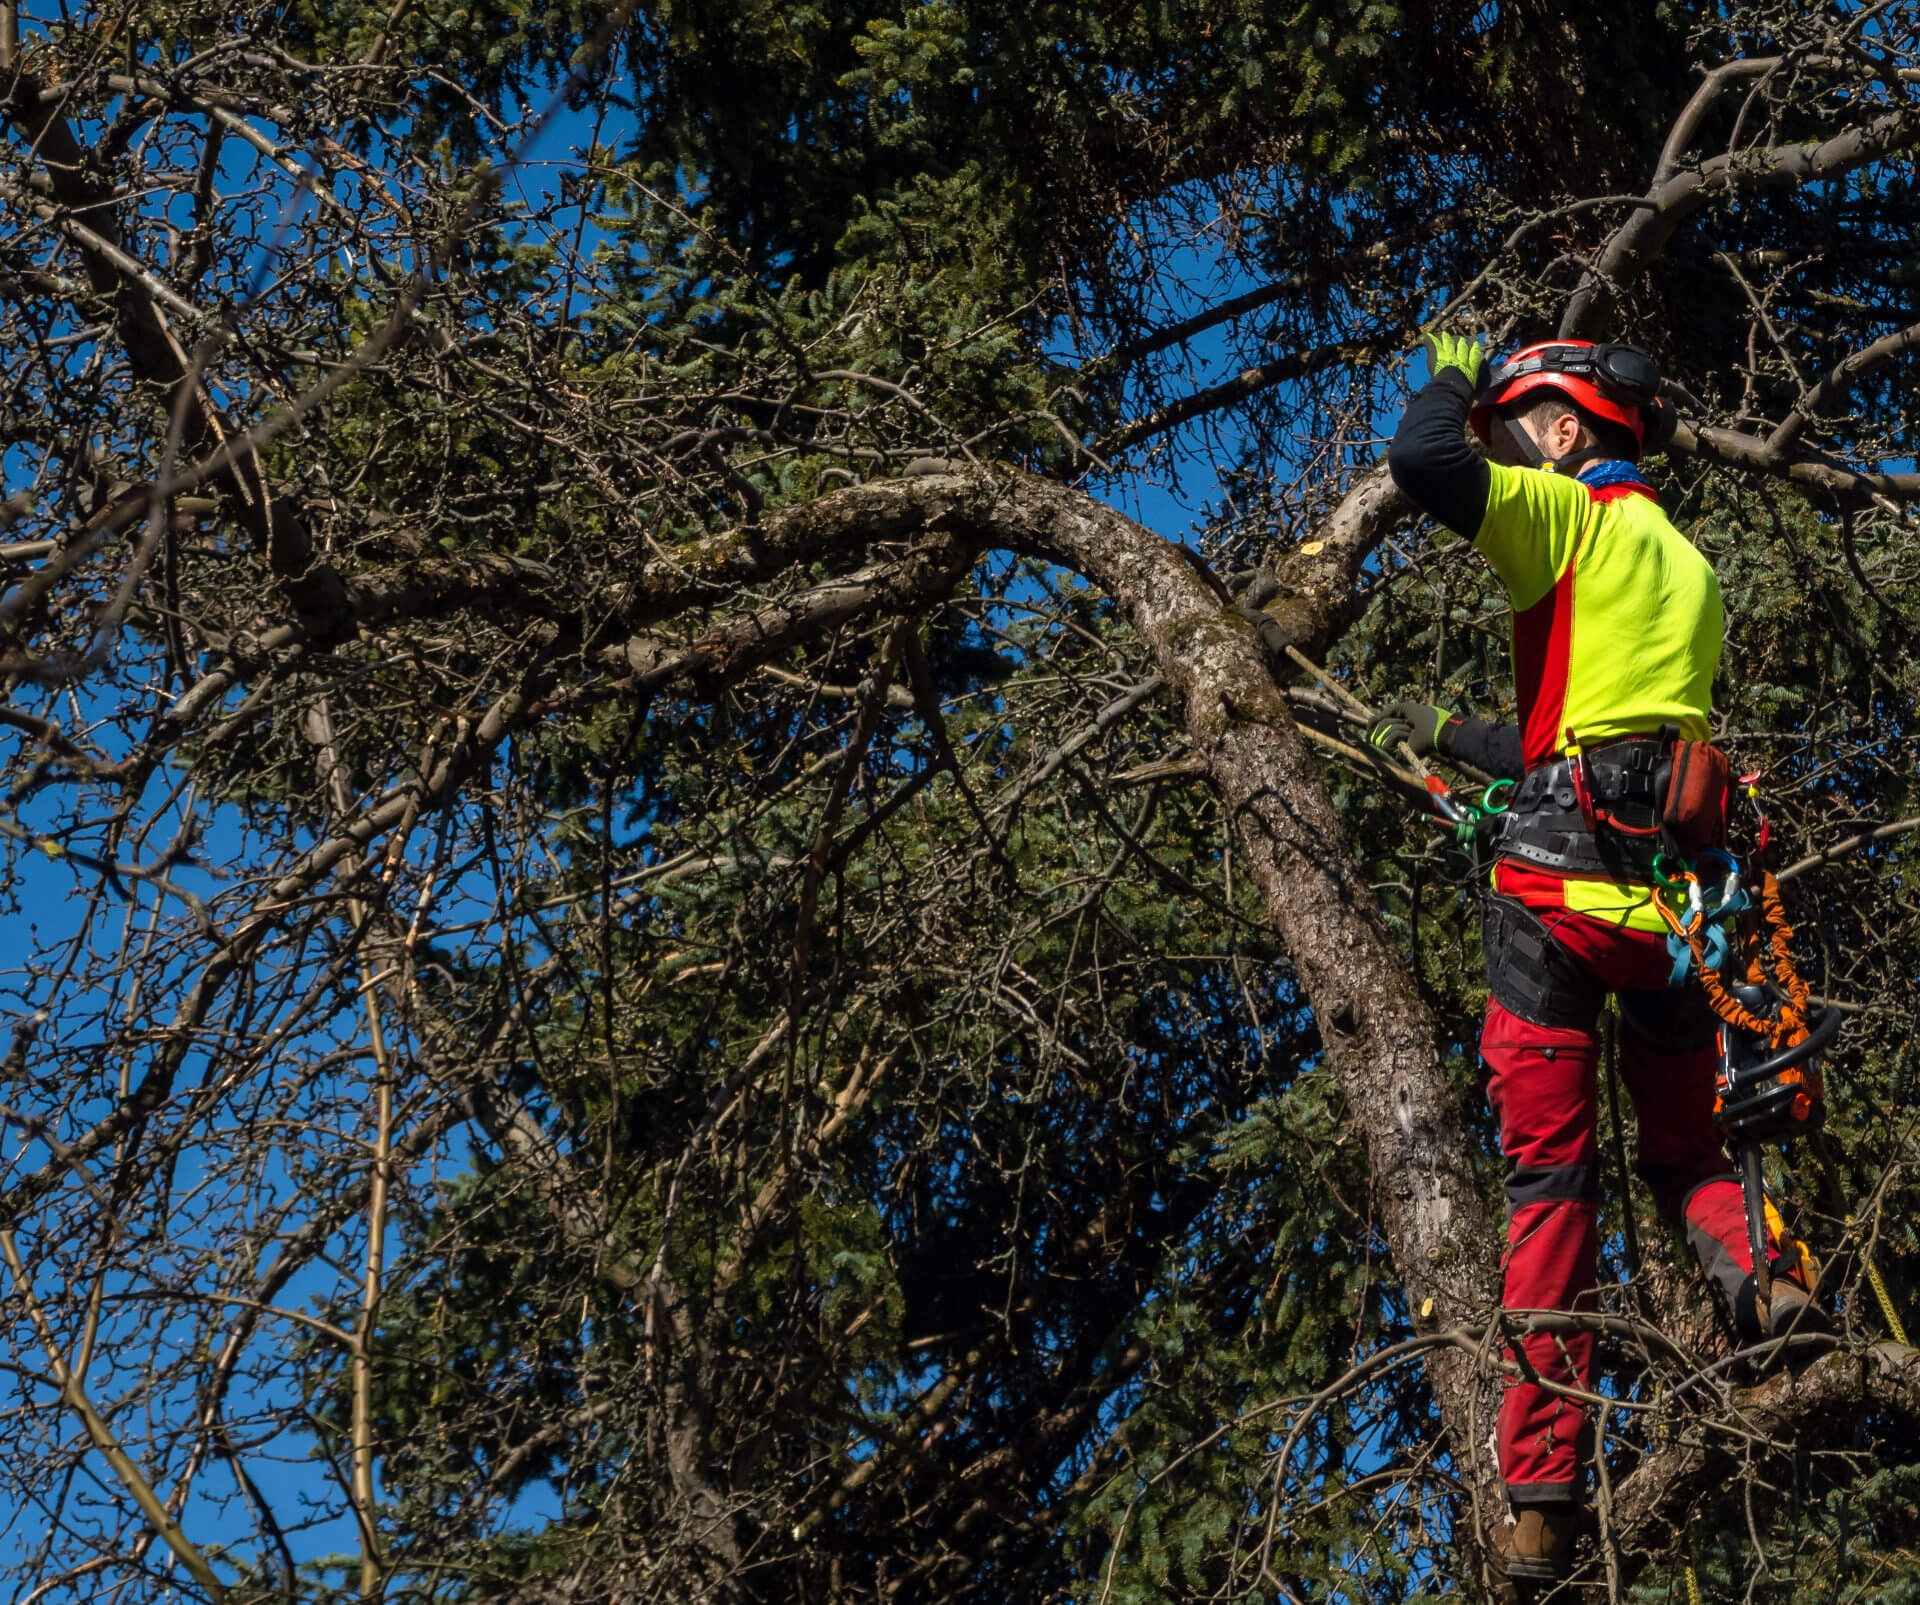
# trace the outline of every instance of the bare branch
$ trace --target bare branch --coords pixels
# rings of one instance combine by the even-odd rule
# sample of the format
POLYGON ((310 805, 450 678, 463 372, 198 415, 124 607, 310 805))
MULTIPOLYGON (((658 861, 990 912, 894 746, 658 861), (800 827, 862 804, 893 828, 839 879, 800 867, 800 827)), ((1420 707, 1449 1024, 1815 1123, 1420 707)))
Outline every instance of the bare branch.
POLYGON ((1677 229, 1717 196, 1754 189, 1788 187, 1830 179, 1920 143, 1920 111, 1900 109, 1822 141, 1788 145, 1712 158, 1653 187, 1648 208, 1635 212, 1608 240, 1560 319, 1560 338, 1592 338, 1609 316, 1619 290, 1658 256, 1677 229))

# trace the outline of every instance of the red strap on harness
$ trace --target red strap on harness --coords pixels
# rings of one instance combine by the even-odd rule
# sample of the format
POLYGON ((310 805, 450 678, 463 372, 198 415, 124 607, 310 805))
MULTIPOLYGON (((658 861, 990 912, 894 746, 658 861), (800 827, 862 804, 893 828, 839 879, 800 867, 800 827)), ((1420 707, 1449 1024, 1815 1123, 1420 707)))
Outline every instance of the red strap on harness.
POLYGON ((1624 824, 1611 810, 1602 807, 1594 801, 1586 754, 1578 741, 1572 726, 1565 728, 1565 750, 1575 794, 1583 821, 1590 833, 1602 822, 1620 834, 1635 837, 1655 837, 1661 834, 1663 825, 1658 821, 1647 827, 1624 824))

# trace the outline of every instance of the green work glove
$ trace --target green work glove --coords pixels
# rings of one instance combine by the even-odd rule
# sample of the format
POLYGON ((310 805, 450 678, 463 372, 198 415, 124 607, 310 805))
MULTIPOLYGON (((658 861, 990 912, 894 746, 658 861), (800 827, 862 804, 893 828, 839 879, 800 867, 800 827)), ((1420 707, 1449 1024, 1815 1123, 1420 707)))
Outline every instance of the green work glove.
POLYGON ((1450 368, 1459 370, 1468 380, 1470 388, 1476 395, 1480 390, 1483 365, 1483 354, 1478 338, 1451 334, 1440 330, 1423 331, 1421 342, 1428 359, 1431 378, 1437 378, 1443 370, 1450 368))
POLYGON ((1449 710, 1407 700, 1397 700, 1384 705, 1366 737, 1369 744, 1383 753, 1391 753, 1400 741, 1406 741, 1417 755, 1424 756, 1437 752, 1444 754, 1450 750, 1452 733, 1462 721, 1449 710))

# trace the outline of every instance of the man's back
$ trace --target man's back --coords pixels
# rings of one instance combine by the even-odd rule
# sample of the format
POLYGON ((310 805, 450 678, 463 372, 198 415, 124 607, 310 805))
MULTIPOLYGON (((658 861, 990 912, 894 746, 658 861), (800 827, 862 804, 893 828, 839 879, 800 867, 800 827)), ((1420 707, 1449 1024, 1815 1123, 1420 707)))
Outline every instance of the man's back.
POLYGON ((1585 746, 1676 724, 1690 740, 1707 737, 1712 681, 1720 655, 1725 620, 1718 583, 1711 566, 1668 521, 1649 488, 1630 465, 1609 462, 1590 465, 1585 477, 1486 463, 1489 479, 1483 519, 1473 537, 1512 599, 1514 669, 1525 760, 1533 768, 1562 750, 1569 726, 1585 746))
MULTIPOLYGON (((1708 736, 1711 686, 1721 652, 1725 616, 1712 567, 1668 521, 1635 464, 1611 457, 1587 462, 1577 474, 1487 461, 1465 438, 1475 386, 1455 368, 1445 367, 1411 401, 1389 450, 1389 467, 1397 483, 1422 509, 1474 542, 1505 586, 1513 606, 1513 662, 1523 768, 1537 769, 1565 750, 1569 727, 1583 749, 1676 726, 1691 740, 1708 736)), ((1649 932, 1665 931, 1648 893, 1646 873, 1550 868, 1503 853, 1495 886, 1534 907, 1571 910, 1649 932)))

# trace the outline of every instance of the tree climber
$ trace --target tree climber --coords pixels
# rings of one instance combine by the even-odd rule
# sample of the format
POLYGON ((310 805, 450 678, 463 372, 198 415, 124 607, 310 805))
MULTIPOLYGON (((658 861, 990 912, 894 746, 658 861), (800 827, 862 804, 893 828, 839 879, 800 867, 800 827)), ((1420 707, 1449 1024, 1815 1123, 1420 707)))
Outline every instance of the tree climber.
MULTIPOLYGON (((1436 333, 1425 339, 1432 378, 1407 407, 1387 457, 1392 478, 1422 510, 1475 543, 1509 593, 1519 725, 1505 728, 1416 703, 1390 704, 1372 736, 1459 758, 1519 782, 1499 837, 1482 930, 1490 995, 1480 1046, 1510 1174, 1503 1303, 1510 1310, 1594 1308, 1597 1292, 1597 1018, 1609 991, 1617 997, 1623 1029, 1620 1065, 1638 1122, 1638 1171, 1729 1300, 1743 1341, 1780 1329, 1808 1303, 1797 1251, 1775 1238, 1771 1308, 1758 1305, 1741 1190, 1714 1130, 1716 1020, 1695 980, 1673 989, 1665 926, 1650 897, 1668 767, 1676 739, 1704 741, 1723 636, 1722 598, 1711 566, 1669 522, 1636 464, 1673 431, 1652 360, 1634 348, 1557 340, 1525 347, 1483 379, 1479 342, 1436 333)), ((1514 1517, 1505 1552, 1510 1590, 1563 1580, 1586 1516, 1581 1485, 1587 1422, 1579 1404, 1527 1380, 1507 1382, 1498 1423, 1498 1455, 1514 1517)), ((1593 1337, 1532 1334, 1521 1340, 1526 1365, 1540 1378, 1585 1390, 1591 1371, 1593 1337)), ((1724 795, 1694 828, 1724 840, 1724 795)))

